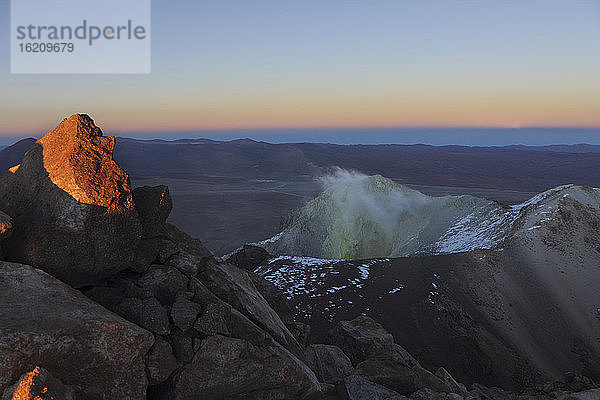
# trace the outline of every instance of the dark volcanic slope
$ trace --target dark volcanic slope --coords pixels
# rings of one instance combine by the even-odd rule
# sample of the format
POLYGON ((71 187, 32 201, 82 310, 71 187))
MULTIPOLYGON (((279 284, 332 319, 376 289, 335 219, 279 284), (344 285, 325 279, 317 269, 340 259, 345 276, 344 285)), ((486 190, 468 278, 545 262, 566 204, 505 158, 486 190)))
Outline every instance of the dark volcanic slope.
MULTIPOLYGON (((444 366, 461 382, 470 383, 476 381, 489 385, 500 385, 513 388, 526 384, 533 369, 522 361, 522 356, 503 339, 501 334, 479 307, 487 299, 476 296, 479 287, 487 289, 485 275, 491 273, 494 268, 479 263, 478 257, 468 254, 409 258, 342 261, 311 265, 310 260, 302 260, 296 268, 290 266, 290 260, 275 261, 267 268, 260 268, 259 273, 273 281, 276 276, 279 287, 288 287, 292 303, 298 307, 302 321, 311 324, 313 337, 316 342, 326 340, 327 333, 334 323, 364 314, 377 320, 394 335, 395 340, 417 358, 426 368, 433 369, 444 366), (306 282, 298 284, 298 277, 305 275, 306 282)), ((483 251, 479 257, 494 256, 483 251)))

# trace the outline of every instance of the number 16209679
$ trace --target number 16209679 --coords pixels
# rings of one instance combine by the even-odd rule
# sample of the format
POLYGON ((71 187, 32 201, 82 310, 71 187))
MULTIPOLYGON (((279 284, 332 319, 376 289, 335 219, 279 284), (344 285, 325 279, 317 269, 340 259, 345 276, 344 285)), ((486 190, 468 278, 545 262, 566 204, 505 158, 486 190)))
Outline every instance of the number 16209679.
POLYGON ((54 53, 73 52, 75 49, 74 43, 67 42, 59 43, 46 43, 44 42, 40 43, 35 42, 31 43, 20 43, 19 46, 21 53, 54 53))

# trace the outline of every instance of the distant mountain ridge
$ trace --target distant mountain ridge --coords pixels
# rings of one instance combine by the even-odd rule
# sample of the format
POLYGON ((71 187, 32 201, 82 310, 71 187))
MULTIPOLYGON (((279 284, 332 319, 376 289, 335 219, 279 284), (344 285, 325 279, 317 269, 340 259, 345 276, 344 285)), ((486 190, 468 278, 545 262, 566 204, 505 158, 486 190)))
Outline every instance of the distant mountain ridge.
POLYGON ((546 149, 523 147, 479 147, 412 145, 338 145, 311 143, 277 144, 242 139, 228 142, 196 142, 176 141, 174 146, 160 142, 160 147, 140 141, 120 140, 114 155, 134 176, 153 175, 171 177, 181 177, 196 174, 253 177, 280 177, 322 174, 323 170, 334 166, 362 172, 369 175, 378 174, 389 177, 400 183, 473 187, 484 187, 535 191, 539 192, 564 184, 573 183, 591 186, 600 186, 600 177, 594 172, 600 165, 600 146, 584 146, 591 152, 582 152, 582 146, 563 146, 546 149))
MULTIPOLYGON (((295 176, 321 174, 322 170, 334 166, 357 170, 367 174, 381 174, 402 183, 472 187, 484 187, 536 191, 543 191, 562 184, 573 183, 592 186, 600 186, 600 178, 596 172, 600 162, 600 146, 584 144, 571 145, 483 147, 412 145, 341 145, 314 143, 296 143, 274 144, 246 139, 227 141, 217 141, 209 139, 141 140, 126 138, 118 138, 114 156, 128 169, 133 177, 155 176, 162 177, 193 178, 198 175, 215 175, 233 177, 258 177, 295 176)), ((0 171, 16 165, 35 140, 28 137, 0 151, 0 171)))
POLYGON ((600 152, 600 145, 595 145, 587 144, 581 143, 583 144, 561 145, 533 146, 515 145, 502 146, 501 148, 523 150, 545 151, 556 152, 580 153, 593 152, 600 152))
POLYGON ((24 155, 31 146, 35 143, 36 139, 30 138, 25 138, 15 143, 0 150, 0 170, 3 172, 16 165, 19 164, 24 155))

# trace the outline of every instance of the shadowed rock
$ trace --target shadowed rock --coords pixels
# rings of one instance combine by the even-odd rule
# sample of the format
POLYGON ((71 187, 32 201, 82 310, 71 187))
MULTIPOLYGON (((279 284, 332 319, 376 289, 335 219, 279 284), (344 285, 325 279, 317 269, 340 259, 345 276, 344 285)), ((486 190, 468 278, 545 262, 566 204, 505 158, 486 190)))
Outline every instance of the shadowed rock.
POLYGON ((245 244, 243 247, 234 253, 226 259, 227 262, 240 268, 252 271, 262 264, 265 261, 272 256, 262 247, 253 245, 245 244))
POLYGON ((352 375, 347 377, 339 384, 337 390, 341 399, 354 400, 361 400, 365 399, 374 400, 407 400, 407 398, 387 388, 366 379, 360 375, 352 375))
POLYGON ((0 178, 0 207, 14 218, 14 234, 3 244, 8 260, 34 265, 77 287, 91 284, 126 268, 132 263, 136 246, 141 234, 141 228, 133 202, 128 175, 112 158, 115 142, 114 137, 103 137, 102 132, 87 115, 77 114, 64 120, 52 131, 48 133, 27 152, 20 165, 12 169, 0 178))
POLYGON ((353 368, 349 359, 342 351, 339 347, 330 345, 318 344, 313 344, 306 349, 306 363, 315 373, 320 382, 334 384, 353 373, 353 368))
POLYGON ((150 353, 146 362, 148 375, 151 384, 156 384, 165 381, 175 369, 177 366, 177 360, 173 354, 171 345, 167 342, 161 339, 157 339, 150 353))
POLYGON ((203 399, 249 398, 260 399, 298 399, 318 391, 318 383, 312 371, 281 346, 256 346, 244 340, 215 335, 203 341, 190 366, 183 371, 176 381, 172 393, 166 398, 181 400, 197 399, 200 392, 203 399), (251 393, 250 397, 243 395, 251 393))
POLYGON ((144 237, 152 237, 164 233, 164 225, 173 207, 173 203, 167 186, 158 186, 154 187, 144 186, 133 189, 133 196, 140 218, 143 222, 144 237))
POLYGON ((332 332, 330 339, 332 343, 338 345, 350 358, 355 365, 357 372, 371 381, 382 385, 402 394, 410 393, 425 387, 441 392, 450 392, 454 390, 440 378, 424 368, 403 348, 394 342, 393 336, 374 320, 366 316, 360 316, 350 321, 341 321, 332 332))
POLYGON ((122 316, 153 332, 157 341, 146 362, 150 386, 148 390, 151 399, 196 399, 200 392, 205 399, 239 398, 292 399, 319 392, 320 387, 314 374, 302 361, 303 350, 280 317, 263 296, 262 291, 275 302, 286 301, 273 292, 277 289, 249 272, 223 262, 214 256, 199 240, 192 238, 165 222, 173 205, 167 187, 136 187, 133 194, 143 233, 132 268, 114 275, 100 286, 84 288, 84 293, 122 316), (260 289, 261 284, 270 287, 260 289))
MULTIPOLYGON (((12 232, 13 223, 12 218, 0 211, 0 241, 4 240, 10 236, 12 232)), ((0 245, 0 260, 4 259, 4 251, 0 245)))

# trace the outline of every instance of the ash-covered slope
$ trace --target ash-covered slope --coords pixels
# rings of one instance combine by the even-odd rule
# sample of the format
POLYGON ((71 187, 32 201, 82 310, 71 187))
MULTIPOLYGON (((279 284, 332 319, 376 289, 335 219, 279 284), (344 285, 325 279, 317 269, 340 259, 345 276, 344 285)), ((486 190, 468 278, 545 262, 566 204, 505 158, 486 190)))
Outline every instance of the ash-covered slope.
POLYGON ((475 381, 512 388, 522 388, 536 381, 559 377, 568 372, 579 372, 596 379, 600 379, 600 292, 597 287, 600 280, 600 189, 568 185, 547 191, 522 204, 502 211, 509 221, 504 225, 502 238, 494 248, 459 252, 465 237, 473 238, 473 244, 487 236, 474 233, 487 233, 485 218, 478 219, 485 227, 475 232, 477 224, 465 223, 474 219, 465 216, 453 224, 434 245, 451 249, 445 254, 422 254, 410 257, 355 260, 332 260, 287 256, 272 258, 257 269, 258 273, 285 291, 304 321, 311 323, 316 337, 324 338, 332 323, 359 314, 367 314, 379 321, 394 334, 395 339, 429 369, 445 366, 456 378, 467 383, 475 381))

